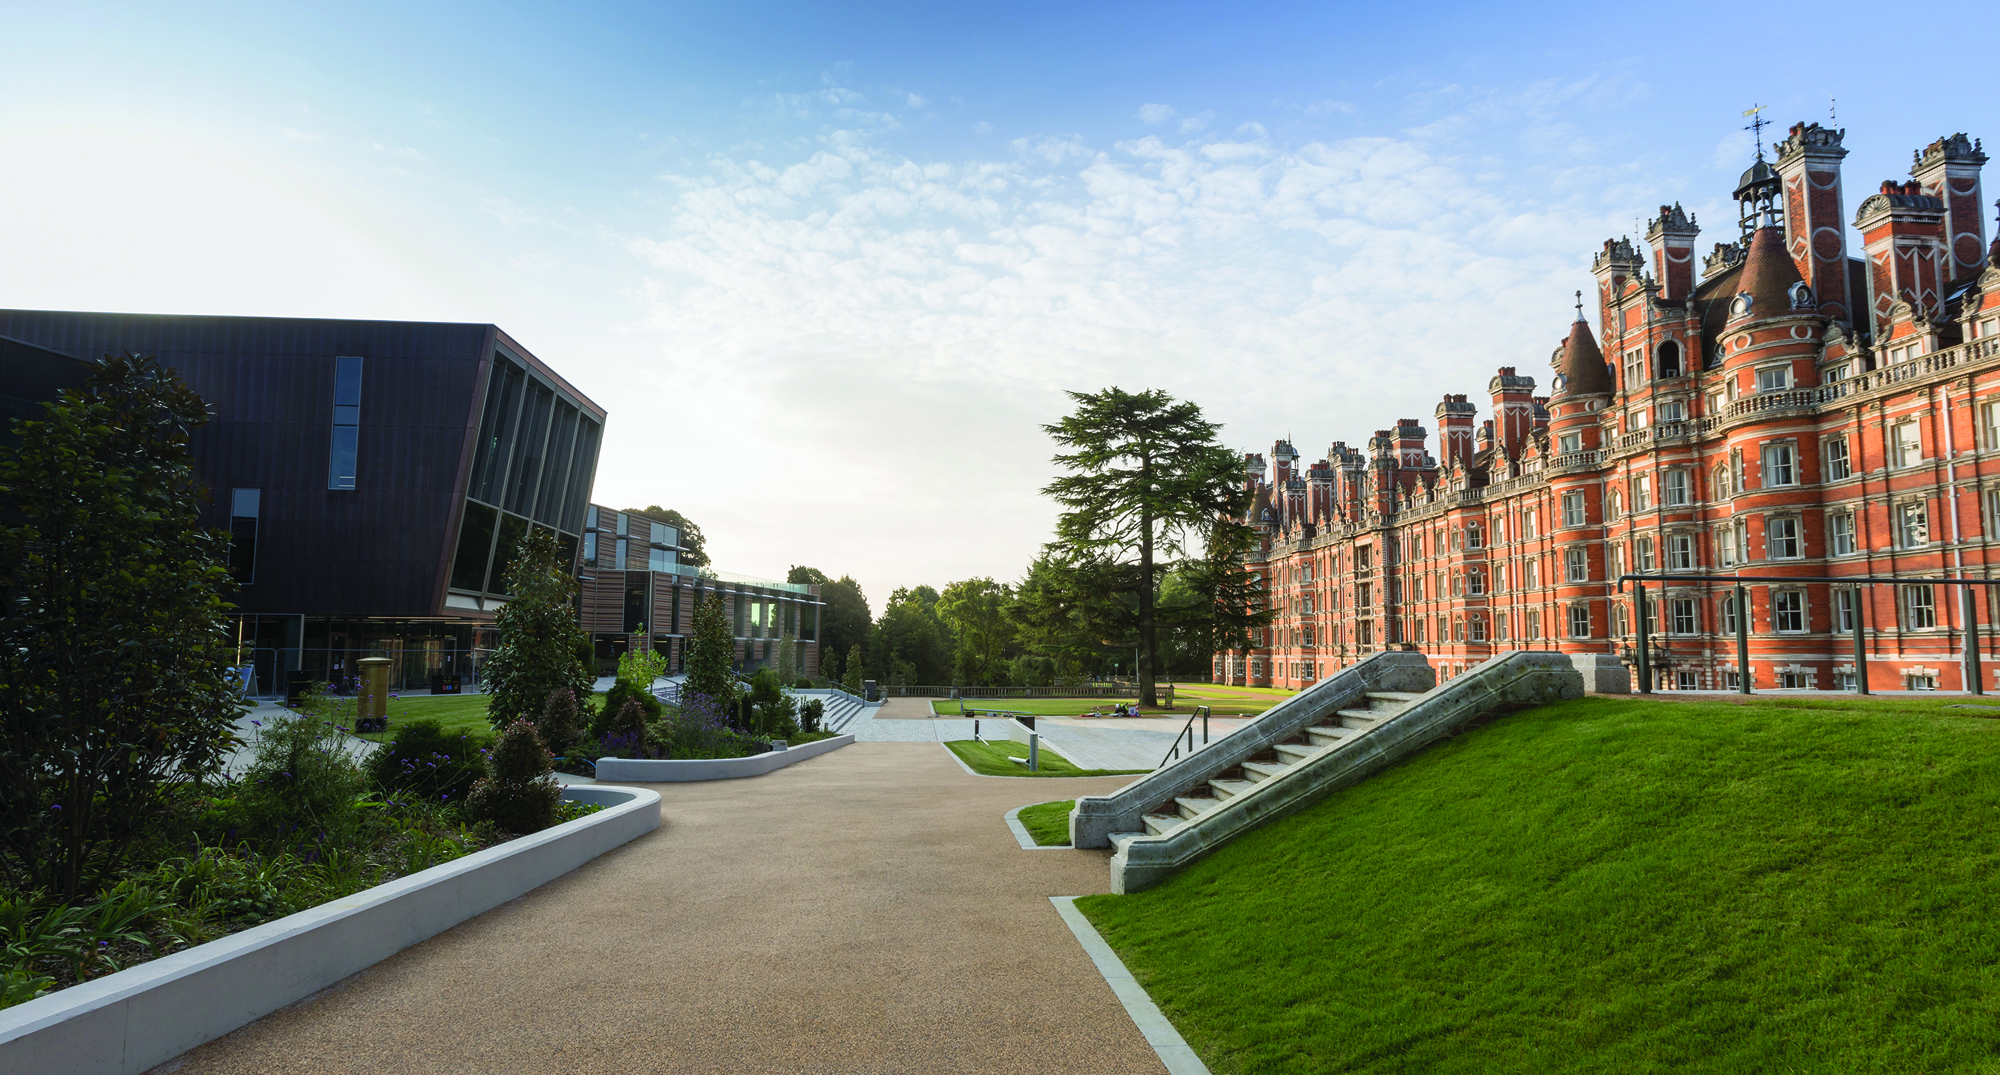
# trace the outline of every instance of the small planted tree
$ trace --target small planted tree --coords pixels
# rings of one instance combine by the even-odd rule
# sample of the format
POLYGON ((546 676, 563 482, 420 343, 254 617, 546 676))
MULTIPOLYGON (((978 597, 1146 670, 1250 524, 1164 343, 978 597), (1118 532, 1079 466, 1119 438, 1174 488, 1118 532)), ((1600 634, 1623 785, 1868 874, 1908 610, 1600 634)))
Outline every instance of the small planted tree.
POLYGON ((536 722, 537 731, 546 746, 556 753, 565 753, 583 733, 582 707, 574 691, 568 687, 558 687, 547 696, 536 722))
POLYGON ((864 675, 861 647, 858 643, 851 646, 846 658, 843 685, 850 693, 860 695, 863 689, 864 675))
POLYGON ((93 890, 118 864, 172 785, 213 772, 232 743, 239 699, 227 676, 233 655, 224 614, 226 536, 197 525, 203 493, 195 479, 187 438, 206 418, 205 403, 156 360, 128 354, 104 359, 83 392, 66 392, 37 420, 17 424, 22 444, 0 460, 0 491, 13 501, 15 515, 0 530, 0 589, 9 599, 0 621, 0 869, 18 886, 73 896, 93 890))
POLYGON ((522 835, 539 831, 554 823, 562 789, 552 776, 552 757, 529 722, 524 720, 506 726, 493 746, 488 762, 491 775, 472 784, 467 806, 475 818, 492 821, 500 829, 522 835))
POLYGON ((582 655, 589 650, 588 638, 578 623, 574 607, 576 584, 553 532, 535 527, 522 540, 506 581, 513 596, 495 616, 500 645, 483 665, 489 695, 488 718, 494 728, 504 728, 519 720, 535 721, 553 691, 567 689, 580 698, 589 696, 594 679, 582 655))
POLYGON ((698 598, 692 618, 691 633, 687 646, 686 678, 682 689, 728 707, 737 696, 737 682, 732 670, 735 646, 720 593, 709 592, 698 598))

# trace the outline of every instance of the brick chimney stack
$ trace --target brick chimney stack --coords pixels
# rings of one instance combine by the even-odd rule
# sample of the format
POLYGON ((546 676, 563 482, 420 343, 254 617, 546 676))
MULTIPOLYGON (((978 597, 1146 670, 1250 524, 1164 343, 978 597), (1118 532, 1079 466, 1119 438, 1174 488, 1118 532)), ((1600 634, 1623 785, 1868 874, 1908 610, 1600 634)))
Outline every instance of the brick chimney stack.
POLYGON ((1535 379, 1517 375, 1516 367, 1502 367, 1489 382, 1497 445, 1509 459, 1516 458, 1533 431, 1535 379))

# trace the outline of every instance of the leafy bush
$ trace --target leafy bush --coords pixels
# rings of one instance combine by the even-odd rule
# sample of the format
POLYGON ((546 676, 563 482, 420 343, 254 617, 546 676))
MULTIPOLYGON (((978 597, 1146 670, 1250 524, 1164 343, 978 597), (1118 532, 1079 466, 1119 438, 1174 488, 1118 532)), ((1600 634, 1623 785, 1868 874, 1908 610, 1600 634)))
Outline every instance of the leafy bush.
POLYGON ((529 722, 520 720, 505 728, 492 749, 489 762, 492 775, 475 783, 466 802, 472 815, 490 821, 505 831, 524 834, 540 831, 555 822, 562 789, 552 778, 552 758, 529 722))
POLYGON ((486 774, 486 758, 470 734, 447 735, 436 720, 419 720, 400 726, 391 740, 369 757, 368 768, 374 784, 387 793, 405 795, 430 802, 454 803, 463 802, 474 782, 486 774))
POLYGON ((338 729, 320 717, 327 704, 323 693, 315 691, 308 694, 300 712, 280 715, 261 727, 252 743, 252 760, 241 780, 239 798, 247 828, 256 834, 292 842, 338 844, 353 838, 359 823, 358 803, 367 788, 367 778, 338 729))
POLYGON ((600 741, 613 732, 632 730, 635 726, 630 715, 623 712, 629 702, 639 709, 640 726, 660 719, 663 714, 663 705, 649 690, 640 690, 623 681, 617 681, 604 696, 591 724, 590 733, 592 739, 600 741))
POLYGON ((750 726, 755 733, 783 738, 797 732, 799 728, 795 718, 797 700, 783 687, 780 677, 769 668, 759 669, 752 678, 746 701, 749 708, 750 726))
POLYGON ((0 585, 7 599, 0 621, 0 873, 13 883, 78 897, 99 887, 124 859, 168 788, 215 771, 235 742, 233 723, 242 701, 226 675, 234 657, 225 612, 227 534, 200 527, 206 497, 187 449, 190 432, 207 421, 207 407, 170 367, 129 353, 94 364, 86 390, 65 392, 32 420, 14 423, 15 443, 0 453, 0 484, 10 505, 0 524, 0 585))
POLYGON ((536 723, 537 732, 551 751, 559 754, 567 751, 584 732, 581 709, 576 693, 567 687, 558 687, 548 695, 536 723))
POLYGON ((577 585, 552 531, 539 527, 531 529, 515 549, 500 549, 500 555, 514 557, 505 577, 511 599, 497 612, 495 624, 500 643, 481 668, 490 695, 488 716, 496 729, 520 719, 534 719, 554 689, 567 688, 580 698, 588 695, 593 681, 585 657, 590 651, 589 637, 581 630, 573 605, 577 585))
POLYGON ((807 733, 817 733, 824 717, 824 700, 816 697, 801 701, 798 710, 798 723, 800 731, 807 733))
POLYGON ((619 657, 615 679, 617 683, 627 684, 637 691, 650 693, 655 681, 664 674, 668 666, 667 656, 659 651, 629 649, 619 657))

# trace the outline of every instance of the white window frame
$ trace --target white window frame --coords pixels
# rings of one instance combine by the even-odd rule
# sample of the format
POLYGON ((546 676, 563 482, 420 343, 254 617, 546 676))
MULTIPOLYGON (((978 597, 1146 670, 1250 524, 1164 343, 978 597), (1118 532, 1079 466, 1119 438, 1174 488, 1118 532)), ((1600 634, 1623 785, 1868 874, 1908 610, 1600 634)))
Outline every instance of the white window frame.
POLYGON ((1770 613, 1772 630, 1781 633, 1804 633, 1809 625, 1804 591, 1792 590, 1772 591, 1770 613))
POLYGON ((1797 455, 1795 445, 1789 442, 1763 444, 1761 451, 1762 469, 1762 484, 1767 487, 1781 487, 1798 485, 1797 455))
POLYGON ((1766 558, 1775 560, 1798 559, 1803 557, 1803 540, 1799 517, 1787 515, 1766 517, 1766 558))
POLYGON ((1591 637, 1590 628, 1590 614, 1588 605, 1579 603, 1569 606, 1567 618, 1571 639, 1585 639, 1591 637))
POLYGON ((1788 364, 1780 366, 1772 366, 1760 368, 1755 371, 1755 381, 1758 393, 1787 390, 1792 386, 1791 368, 1788 364))
POLYGON ((1899 610, 1903 618, 1903 629, 1908 630, 1931 630, 1937 627, 1936 605, 1933 587, 1927 584, 1914 585, 1902 585, 1898 587, 1899 610))
POLYGON ((1895 504, 1895 533, 1899 549, 1919 549, 1927 547, 1930 543, 1928 532, 1928 500, 1914 500, 1895 504))
POLYGON ((1691 501, 1691 492, 1690 471, 1680 468, 1674 468, 1664 472, 1662 487, 1662 506, 1675 507, 1687 506, 1691 501))
POLYGON ((1915 419, 1897 423, 1891 427, 1891 447, 1896 468, 1906 468, 1923 464, 1921 428, 1915 419))
POLYGON ((1670 534, 1667 538, 1667 571, 1691 571, 1698 567, 1694 535, 1678 534, 1670 534))
POLYGON ((1657 562, 1653 538, 1649 536, 1640 536, 1635 541, 1635 556, 1636 574, 1652 574, 1657 572, 1657 562))
POLYGON ((1575 491, 1562 494, 1562 506, 1564 525, 1572 527, 1587 525, 1587 513, 1583 492, 1575 491))
POLYGON ((1568 548, 1564 552, 1567 581, 1576 582, 1589 581, 1587 549, 1582 548, 1568 548))
POLYGON ((1832 556, 1842 556, 1851 555, 1857 552, 1855 518, 1853 511, 1840 510, 1828 513, 1827 520, 1828 552, 1832 556))
POLYGON ((1668 598, 1668 634, 1673 635, 1694 635, 1700 633, 1700 623, 1697 599, 1685 597, 1668 598))
POLYGON ((1843 434, 1826 438, 1824 442, 1825 471, 1823 480, 1830 481, 1844 480, 1852 476, 1851 459, 1847 437, 1843 434))

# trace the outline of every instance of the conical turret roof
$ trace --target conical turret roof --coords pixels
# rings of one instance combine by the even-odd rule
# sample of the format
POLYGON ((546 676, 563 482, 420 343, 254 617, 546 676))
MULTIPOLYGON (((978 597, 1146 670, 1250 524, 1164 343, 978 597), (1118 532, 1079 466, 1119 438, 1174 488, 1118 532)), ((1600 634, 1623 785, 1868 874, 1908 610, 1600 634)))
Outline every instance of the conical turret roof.
POLYGON ((1565 395, 1612 394, 1614 389, 1602 352, 1587 323, 1580 314, 1574 322, 1561 350, 1557 365, 1559 376, 1559 393, 1565 395))
POLYGON ((1731 304, 1730 322, 1789 315, 1794 312, 1793 287, 1803 281, 1795 264, 1786 250, 1781 230, 1774 226, 1759 227, 1753 234, 1737 286, 1737 297, 1750 296, 1747 309, 1738 304, 1731 304))

